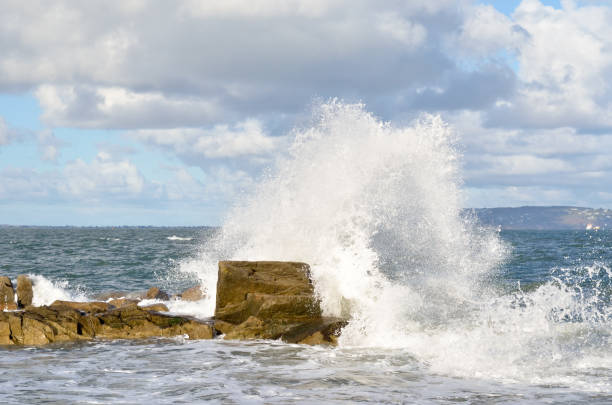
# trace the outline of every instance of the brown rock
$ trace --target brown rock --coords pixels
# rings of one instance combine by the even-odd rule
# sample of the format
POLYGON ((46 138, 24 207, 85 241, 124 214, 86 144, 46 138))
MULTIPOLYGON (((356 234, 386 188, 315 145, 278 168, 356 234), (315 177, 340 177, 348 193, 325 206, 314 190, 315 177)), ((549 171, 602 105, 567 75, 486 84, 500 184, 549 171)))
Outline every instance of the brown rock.
POLYGON ((149 311, 164 312, 168 312, 169 310, 167 306, 163 304, 159 303, 157 304, 156 304, 140 307, 144 310, 149 311))
POLYGON ((198 301, 204 298, 204 294, 202 288, 198 285, 187 289, 180 294, 181 300, 186 301, 198 301))
POLYGON ((0 311, 0 345, 9 345, 14 344, 11 338, 10 326, 9 319, 8 315, 0 311))
POLYGON ((309 267, 306 263, 284 262, 219 262, 219 274, 217 288, 217 300, 215 314, 215 328, 228 339, 281 339, 287 342, 322 343, 332 344, 346 322, 340 319, 323 317, 309 277, 309 267))
POLYGON ((136 305, 140 302, 139 300, 126 298, 121 298, 117 299, 109 300, 108 304, 109 304, 114 307, 118 308, 127 306, 136 305))
POLYGON ((33 293, 32 282, 28 276, 24 275, 19 275, 17 279, 17 303, 19 308, 24 308, 27 306, 32 305, 33 297, 33 293))
POLYGON ((8 319, 9 324, 11 332, 11 339, 14 344, 23 344, 22 318, 17 314, 9 314, 8 319))
POLYGON ((146 291, 133 291, 129 292, 125 291, 110 291, 112 292, 107 292, 96 294, 93 298, 98 301, 108 301, 112 299, 118 299, 125 298, 135 300, 142 300, 146 294, 146 291))
POLYGON ((147 299, 169 300, 169 295, 165 292, 156 287, 151 287, 147 292, 144 298, 147 299))
POLYGON ((12 283, 9 277, 4 276, 0 276, 0 311, 5 310, 13 310, 17 308, 14 297, 14 291, 12 283))
POLYGON ((96 313, 105 312, 112 308, 112 305, 109 303, 97 301, 91 302, 76 302, 56 300, 49 306, 52 308, 56 308, 60 309, 69 308, 78 310, 82 312, 89 313, 96 313))
POLYGON ((52 306, 28 307, 23 311, 6 313, 0 311, 0 345, 11 344, 40 345, 55 342, 63 342, 96 338, 111 339, 128 339, 164 336, 189 335, 189 339, 209 339, 215 336, 212 320, 204 321, 186 317, 169 316, 140 309, 136 305, 110 310, 106 312, 83 314, 81 310, 73 308, 63 303, 59 303, 52 306))

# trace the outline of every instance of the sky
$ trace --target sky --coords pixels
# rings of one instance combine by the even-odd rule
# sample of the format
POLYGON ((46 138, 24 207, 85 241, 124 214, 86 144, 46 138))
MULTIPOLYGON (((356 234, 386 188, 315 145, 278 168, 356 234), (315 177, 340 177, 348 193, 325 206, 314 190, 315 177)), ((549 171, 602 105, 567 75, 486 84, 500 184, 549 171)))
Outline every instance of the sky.
POLYGON ((0 225, 218 225, 236 197, 250 190, 264 170, 287 150, 293 127, 303 121, 316 101, 337 98, 349 102, 361 102, 376 116, 395 125, 406 125, 423 113, 439 114, 457 133, 462 154, 465 207, 569 205, 612 209, 612 1, 603 1, 365 0, 123 0, 119 1, 3 0, 0 16, 0 225))

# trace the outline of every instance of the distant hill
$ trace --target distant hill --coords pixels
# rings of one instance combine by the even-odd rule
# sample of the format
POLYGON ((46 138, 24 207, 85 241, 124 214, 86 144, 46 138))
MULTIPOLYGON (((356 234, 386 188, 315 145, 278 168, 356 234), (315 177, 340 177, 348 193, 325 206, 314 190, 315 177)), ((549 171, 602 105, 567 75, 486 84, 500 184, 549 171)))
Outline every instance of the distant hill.
POLYGON ((486 208, 468 209, 475 214, 482 224, 496 227, 501 226, 502 229, 513 230, 573 230, 596 229, 612 229, 612 209, 596 209, 580 207, 560 206, 543 207, 539 206, 524 206, 509 208, 486 208))

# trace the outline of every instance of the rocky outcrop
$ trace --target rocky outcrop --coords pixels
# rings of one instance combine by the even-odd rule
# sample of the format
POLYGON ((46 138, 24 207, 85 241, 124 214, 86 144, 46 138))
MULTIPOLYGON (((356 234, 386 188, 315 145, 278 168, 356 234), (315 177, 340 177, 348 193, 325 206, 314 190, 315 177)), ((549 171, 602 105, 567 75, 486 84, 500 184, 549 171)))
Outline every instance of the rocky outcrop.
POLYGON ((181 300, 186 301, 198 301, 204 298, 205 295, 204 295, 202 287, 198 285, 187 289, 180 294, 179 296, 181 300))
POLYGON ((225 335, 225 339, 281 339, 289 343, 334 344, 341 329, 346 323, 343 319, 323 317, 309 277, 310 270, 308 264, 293 262, 267 262, 221 261, 219 265, 215 319, 215 328, 225 335))
MULTIPOLYGON (((212 321, 203 321, 188 317, 169 316, 146 310, 134 305, 113 309, 103 312, 87 312, 73 304, 89 304, 87 303, 69 303, 56 301, 52 306, 28 307, 23 311, 11 312, 0 312, 0 344, 7 345, 39 345, 56 342, 87 340, 95 338, 104 339, 129 339, 153 337, 166 337, 182 335, 188 335, 190 339, 210 339, 214 337, 214 330, 212 321)), ((94 310, 99 310, 98 305, 93 305, 94 310)))
POLYGON ((145 306, 141 306, 142 309, 149 311, 163 312, 167 312, 170 310, 169 309, 166 305, 159 303, 155 304, 145 306))
POLYGON ((119 299, 111 299, 108 303, 113 306, 118 308, 126 306, 135 305, 136 305, 141 301, 137 299, 121 298, 117 298, 119 299))
MULTIPOLYGON (((214 320, 200 320, 189 317, 167 315, 159 312, 168 312, 168 308, 161 303, 139 308, 140 299, 128 299, 125 293, 110 293, 105 301, 84 302, 56 301, 48 306, 32 307, 32 281, 25 276, 18 276, 17 286, 18 304, 23 310, 11 312, 0 311, 0 345, 40 345, 49 343, 95 339, 131 339, 164 336, 188 335, 190 339, 211 339, 218 333, 223 334, 225 339, 279 339, 291 343, 318 344, 335 344, 342 328, 347 324, 346 320, 322 316, 322 312, 310 278, 310 268, 306 263, 261 261, 257 262, 235 261, 222 261, 219 265, 215 316, 214 320), (111 299, 114 295, 121 298, 111 299)), ((0 302, 7 303, 14 300, 11 280, 0 276, 0 302)), ((184 300, 199 300, 204 297, 202 287, 196 286, 181 293, 184 300)), ((142 298, 167 300, 169 295, 153 286, 142 298)))
POLYGON ((50 306, 50 308, 55 309, 62 309, 66 308, 75 309, 79 311, 93 314, 105 312, 115 307, 109 303, 96 301, 92 302, 76 302, 56 300, 50 306))
POLYGON ((17 306, 15 302, 15 296, 12 282, 10 278, 5 276, 0 276, 0 311, 5 310, 16 310, 17 306))
POLYGON ((151 287, 146 293, 144 297, 146 299, 154 299, 165 300, 169 300, 169 295, 165 292, 157 287, 151 287))
POLYGON ((17 296, 18 298, 17 303, 19 308, 24 308, 28 306, 32 305, 33 299, 33 289, 32 282, 28 276, 24 275, 19 275, 17 279, 17 296))

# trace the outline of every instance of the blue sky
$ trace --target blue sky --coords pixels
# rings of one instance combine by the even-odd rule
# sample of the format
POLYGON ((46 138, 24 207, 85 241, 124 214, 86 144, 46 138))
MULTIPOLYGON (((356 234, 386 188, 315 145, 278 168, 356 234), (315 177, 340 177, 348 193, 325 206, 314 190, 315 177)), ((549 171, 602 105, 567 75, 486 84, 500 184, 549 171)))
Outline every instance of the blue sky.
POLYGON ((475 207, 534 205, 575 205, 612 208, 612 52, 612 3, 607 1, 387 1, 236 0, 219 2, 139 0, 102 2, 6 0, 0 22, 0 224, 57 225, 217 225, 235 198, 251 189, 263 171, 288 150, 293 126, 302 124, 315 100, 338 97, 349 102, 360 101, 379 118, 400 126, 425 113, 439 114, 457 132, 463 156, 465 205, 475 207))

